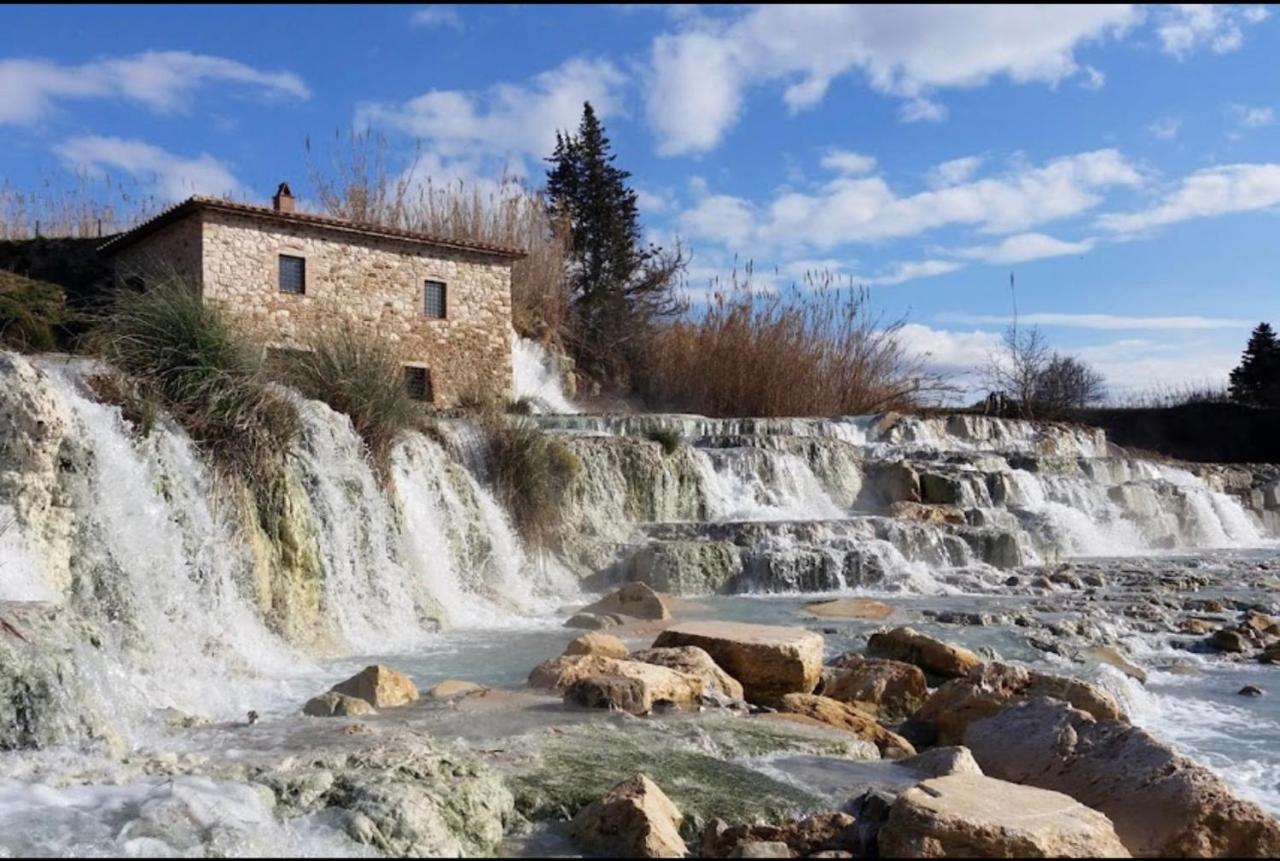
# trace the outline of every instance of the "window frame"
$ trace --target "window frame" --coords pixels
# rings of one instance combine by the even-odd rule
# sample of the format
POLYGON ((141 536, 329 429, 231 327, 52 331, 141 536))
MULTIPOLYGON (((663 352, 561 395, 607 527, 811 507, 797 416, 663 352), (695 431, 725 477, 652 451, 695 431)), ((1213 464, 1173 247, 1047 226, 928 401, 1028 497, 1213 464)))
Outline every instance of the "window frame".
POLYGON ((307 292, 307 258, 303 255, 296 253, 277 252, 277 293, 282 295, 297 296, 305 296, 307 292), (298 276, 298 290, 286 290, 284 286, 285 266, 285 260, 297 261, 299 267, 298 276))
POLYGON ((423 365, 407 364, 402 366, 404 377, 404 384, 409 396, 415 403, 434 404, 434 387, 430 368, 423 365), (420 372, 422 376, 422 396, 418 397, 415 393, 415 389, 410 382, 410 375, 416 372, 420 372))
POLYGON ((439 279, 428 278, 424 280, 421 306, 421 315, 428 320, 448 320, 448 296, 449 292, 447 282, 439 279), (440 312, 438 316, 429 312, 429 301, 432 287, 439 287, 440 300, 439 304, 440 312))

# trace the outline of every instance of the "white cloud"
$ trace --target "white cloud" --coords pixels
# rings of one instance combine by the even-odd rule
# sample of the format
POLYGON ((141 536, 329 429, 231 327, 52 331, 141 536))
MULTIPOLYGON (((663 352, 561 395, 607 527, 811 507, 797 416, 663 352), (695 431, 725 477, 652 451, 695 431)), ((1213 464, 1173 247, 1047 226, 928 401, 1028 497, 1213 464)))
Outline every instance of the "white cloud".
POLYGON ((987 366, 989 360, 1000 348, 1000 334, 993 332, 977 330, 967 332, 936 329, 917 323, 907 323, 900 329, 900 338, 905 349, 914 356, 925 360, 926 367, 931 371, 951 377, 971 378, 987 366))
POLYGON ((485 155, 515 154, 543 158, 551 155, 557 131, 576 131, 585 101, 589 101, 602 119, 618 111, 625 77, 610 61, 574 57, 556 68, 539 74, 524 84, 499 83, 481 92, 435 89, 399 104, 364 103, 357 107, 356 122, 358 126, 375 125, 397 129, 427 141, 434 152, 445 158, 475 158, 485 155))
POLYGON ((770 247, 830 249, 848 242, 867 242, 912 236, 947 225, 968 225, 987 233, 1000 234, 1024 231, 1033 226, 1082 213, 1101 202, 1101 192, 1111 187, 1139 185, 1141 178, 1135 167, 1116 150, 1098 150, 1055 159, 1039 167, 1020 167, 1005 174, 899 197, 881 176, 835 177, 812 193, 785 190, 762 208, 743 199, 720 195, 706 197, 681 216, 681 229, 692 238, 718 241, 736 249, 757 253, 770 247))
POLYGON ((1220 4, 1177 4, 1164 7, 1159 17, 1157 32, 1164 52, 1183 61, 1201 48, 1207 48, 1215 53, 1227 53, 1239 49, 1243 43, 1243 25, 1256 24, 1268 16, 1267 10, 1258 6, 1245 7, 1220 4))
POLYGON ((428 7, 415 10, 411 16, 411 22, 415 27, 432 28, 449 27, 455 29, 462 29, 462 21, 457 9, 451 5, 436 4, 428 7))
POLYGON ((899 118, 905 123, 922 122, 940 122, 946 119, 948 112, 945 106, 926 98, 919 97, 905 102, 899 107, 899 118))
POLYGON ((1084 79, 1081 83, 1081 87, 1088 90, 1095 91, 1101 90, 1105 86, 1106 78, 1105 73, 1095 67, 1089 66, 1083 67, 1084 79))
POLYGON ((907 281, 947 274, 963 268, 963 263, 952 261, 932 259, 920 261, 902 262, 894 264, 885 272, 880 275, 859 279, 860 283, 871 285, 896 285, 907 281))
POLYGON ((225 163, 207 154, 191 158, 180 156, 142 141, 100 136, 83 136, 68 140, 55 148, 55 152, 72 168, 85 171, 92 175, 104 175, 114 171, 121 171, 154 186, 156 195, 168 201, 180 200, 194 194, 217 196, 243 196, 244 188, 225 163))
POLYGON ((792 112, 812 107, 823 99, 831 82, 844 75, 860 72, 875 91, 908 101, 903 118, 938 119, 939 107, 926 108, 930 90, 981 86, 996 76, 1018 83, 1055 83, 1083 71, 1074 58, 1079 45, 1123 33, 1142 17, 1133 6, 942 6, 782 5, 756 7, 727 17, 699 16, 686 22, 683 30, 655 38, 650 52, 651 78, 646 94, 648 118, 659 139, 659 152, 665 155, 693 154, 714 148, 739 117, 747 88, 767 83, 784 83, 784 101, 792 112))
MULTIPOLYGON (((1030 313, 1020 315, 1018 319, 1020 324, 1054 327, 1063 327, 1102 330, 1201 330, 1230 328, 1247 329, 1254 324, 1246 320, 1197 316, 1156 316, 1146 317, 1082 313, 1030 313)), ((934 318, 941 322, 980 325, 1007 325, 1013 321, 1010 316, 961 314, 941 314, 934 318)))
POLYGON ((1214 342, 1195 339, 1175 339, 1163 338, 1158 340, 1142 339, 1127 339, 1105 344, 1082 347, 1073 351, 1105 376, 1113 396, 1161 388, 1179 390, 1187 386, 1220 386, 1224 384, 1231 369, 1239 360, 1238 350, 1226 349, 1214 342))
POLYGON ((1120 233, 1135 233, 1154 227, 1197 218, 1210 218, 1230 213, 1266 209, 1280 204, 1280 164, 1224 164, 1200 170, 1186 177, 1157 204, 1149 209, 1132 213, 1107 213, 1097 218, 1097 224, 1105 229, 1120 233))
POLYGON ((976 156, 970 156, 950 160, 939 164, 930 169, 926 177, 926 182, 932 187, 937 188, 955 185, 965 182, 974 174, 981 165, 983 158, 976 156))
POLYGON ((959 257, 1000 264, 1017 263, 1060 256, 1088 253, 1094 246, 1097 240, 1089 238, 1076 242, 1065 241, 1040 233, 1023 233, 1007 237, 995 245, 974 246, 958 249, 952 253, 959 257))
POLYGON ((58 101, 68 99, 109 98, 135 102, 159 113, 176 113, 190 111, 194 90, 216 83, 243 85, 269 97, 309 98, 310 93, 300 77, 290 72, 263 71, 230 59, 181 51, 151 51, 128 57, 105 59, 78 66, 69 66, 43 59, 18 59, 0 60, 0 123, 24 124, 38 121, 49 113, 58 101))
POLYGON ((832 148, 825 153, 820 162, 823 167, 831 171, 848 175, 861 175, 871 172, 875 167, 877 162, 874 157, 836 148, 832 148))
POLYGON ((1155 137, 1162 140, 1169 140, 1175 138, 1178 134, 1180 130, 1182 122, 1181 118, 1171 117, 1166 117, 1157 120, 1147 126, 1147 130, 1155 137))
POLYGON ((1276 121, 1276 115, 1274 109, 1270 107, 1251 107, 1233 103, 1231 110, 1240 126, 1246 128, 1258 128, 1273 125, 1276 121))

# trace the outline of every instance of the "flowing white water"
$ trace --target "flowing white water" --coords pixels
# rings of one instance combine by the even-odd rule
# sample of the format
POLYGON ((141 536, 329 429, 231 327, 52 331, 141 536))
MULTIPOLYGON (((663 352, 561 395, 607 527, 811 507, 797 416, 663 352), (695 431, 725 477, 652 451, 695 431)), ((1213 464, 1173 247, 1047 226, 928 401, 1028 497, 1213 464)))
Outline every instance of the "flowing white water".
POLYGON ((730 448, 726 449, 699 449, 695 452, 711 519, 716 521, 767 520, 816 520, 841 517, 845 514, 834 501, 806 463, 793 454, 763 450, 730 448))
POLYGON ((536 341, 518 336, 512 332, 512 346, 515 393, 517 398, 528 398, 547 412, 561 414, 570 414, 579 412, 564 393, 561 375, 554 359, 542 344, 536 341))

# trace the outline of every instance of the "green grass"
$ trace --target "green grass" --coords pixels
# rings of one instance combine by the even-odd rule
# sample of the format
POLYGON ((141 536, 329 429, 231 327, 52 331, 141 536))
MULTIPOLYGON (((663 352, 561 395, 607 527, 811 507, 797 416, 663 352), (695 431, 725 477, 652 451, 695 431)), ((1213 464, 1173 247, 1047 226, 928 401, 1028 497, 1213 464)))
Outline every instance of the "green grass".
POLYGON ((679 431, 671 428, 654 428, 646 433, 646 438, 661 445, 665 455, 674 454, 679 448, 682 441, 682 437, 679 431))

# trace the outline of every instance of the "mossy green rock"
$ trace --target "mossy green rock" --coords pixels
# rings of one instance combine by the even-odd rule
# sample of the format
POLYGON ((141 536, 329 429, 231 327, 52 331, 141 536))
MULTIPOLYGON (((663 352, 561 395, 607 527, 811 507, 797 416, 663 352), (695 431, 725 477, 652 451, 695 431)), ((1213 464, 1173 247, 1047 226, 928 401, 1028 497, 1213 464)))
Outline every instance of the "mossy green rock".
POLYGON ((698 718, 663 720, 612 719, 565 729, 555 735, 528 736, 509 746, 530 751, 526 757, 504 764, 519 813, 535 820, 567 820, 629 775, 641 770, 659 784, 684 815, 682 833, 691 838, 710 818, 719 817, 728 821, 775 820, 817 811, 825 806, 821 798, 748 767, 742 760, 780 753, 805 753, 846 758, 876 758, 876 752, 864 743, 806 727, 780 725, 738 716, 709 715, 698 718))

